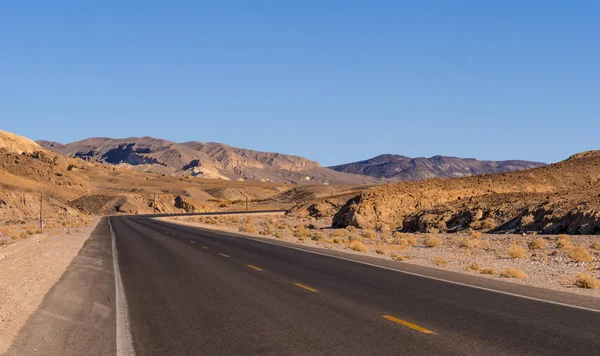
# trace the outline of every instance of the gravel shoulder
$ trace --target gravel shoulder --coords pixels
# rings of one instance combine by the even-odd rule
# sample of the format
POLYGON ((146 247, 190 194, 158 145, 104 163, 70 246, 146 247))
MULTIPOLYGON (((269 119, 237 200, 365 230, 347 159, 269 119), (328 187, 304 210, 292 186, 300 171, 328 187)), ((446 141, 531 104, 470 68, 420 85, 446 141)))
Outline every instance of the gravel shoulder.
POLYGON ((77 229, 69 235, 52 233, 34 235, 6 246, 0 246, 0 354, 5 353, 9 346, 29 317, 39 306, 50 289, 60 278, 97 225, 99 219, 94 219, 88 227, 77 229))
MULTIPOLYGON (((576 262, 568 257, 570 249, 555 247, 557 236, 534 236, 485 234, 477 239, 479 246, 472 248, 462 246, 465 240, 474 240, 469 234, 401 234, 401 239, 411 240, 415 242, 408 246, 388 241, 379 233, 373 230, 345 232, 344 237, 340 237, 322 221, 289 217, 274 220, 272 217, 253 217, 253 223, 256 229, 250 233, 241 231, 246 224, 241 217, 234 218, 224 217, 191 217, 159 218, 163 220, 193 226, 291 242, 299 245, 323 248, 388 260, 397 260, 406 263, 460 273, 477 277, 577 294, 596 298, 600 298, 600 289, 591 289, 579 288, 574 285, 576 277, 581 273, 600 279, 600 250, 588 249, 594 260, 590 262, 576 262), (526 278, 513 278, 501 276, 501 272, 514 268, 525 273, 526 278), (524 257, 512 258, 506 252, 513 245, 520 247, 525 251, 524 257), (434 247, 426 247, 424 241, 432 235, 441 240, 441 245, 434 247), (528 250, 528 243, 537 239, 544 239, 543 248, 532 250, 528 250), (353 249, 351 240, 360 242, 364 249, 360 251, 353 249), (304 229, 299 237, 298 226, 309 226, 313 229, 304 229), (265 233, 267 224, 271 226, 272 231, 265 233), (493 274, 485 274, 485 270, 494 270, 493 274), (368 231, 370 236, 364 237, 368 231)), ((599 236, 571 236, 572 246, 588 246, 595 241, 600 241, 599 236)))

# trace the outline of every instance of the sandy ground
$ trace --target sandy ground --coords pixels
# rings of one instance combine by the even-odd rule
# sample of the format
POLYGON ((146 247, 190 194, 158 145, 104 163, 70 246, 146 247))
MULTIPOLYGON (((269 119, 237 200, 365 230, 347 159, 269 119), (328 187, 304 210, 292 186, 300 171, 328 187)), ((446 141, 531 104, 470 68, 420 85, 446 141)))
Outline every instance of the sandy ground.
POLYGON ((161 218, 183 224, 246 234, 252 236, 261 236, 300 244, 394 260, 473 275, 527 285, 590 296, 600 298, 600 289, 589 289, 579 288, 574 285, 577 274, 582 273, 600 279, 600 250, 588 247, 593 243, 600 241, 600 236, 570 236, 571 245, 564 248, 557 248, 556 236, 547 235, 535 236, 485 234, 475 240, 470 234, 401 234, 383 233, 373 230, 329 229, 327 220, 304 219, 295 217, 255 217, 251 221, 256 231, 247 231, 248 226, 243 217, 189 217, 161 218), (575 246, 584 246, 594 259, 592 262, 577 262, 568 256, 575 246), (526 273, 526 278, 514 278, 504 277, 499 274, 510 267, 526 273), (507 250, 513 245, 520 247, 525 253, 523 257, 511 259, 507 250), (425 247, 425 241, 429 236, 441 239, 441 246, 425 247), (529 242, 542 239, 543 246, 539 249, 529 250, 529 242), (353 250, 353 243, 357 240, 364 247, 364 251, 353 250), (478 246, 469 248, 464 246, 464 240, 475 241, 478 246), (493 269, 495 274, 483 274, 484 269, 493 269), (412 241, 407 247, 406 240, 412 241), (300 226, 305 227, 299 231, 300 226))
POLYGON ((90 226, 72 231, 71 235, 53 233, 34 235, 30 237, 5 246, 0 246, 0 354, 3 354, 28 318, 38 307, 51 287, 56 283, 88 238, 100 219, 96 219, 91 222, 90 226))

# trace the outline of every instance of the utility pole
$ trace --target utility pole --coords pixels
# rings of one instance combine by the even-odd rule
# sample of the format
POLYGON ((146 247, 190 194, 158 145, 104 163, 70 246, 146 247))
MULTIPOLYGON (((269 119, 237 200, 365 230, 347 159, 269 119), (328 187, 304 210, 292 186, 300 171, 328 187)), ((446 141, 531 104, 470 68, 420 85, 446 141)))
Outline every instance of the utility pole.
POLYGON ((157 210, 156 203, 156 193, 154 193, 153 204, 153 213, 155 214, 157 210))
POLYGON ((246 194, 246 211, 248 211, 248 197, 246 194))
POLYGON ((40 193, 40 212, 39 219, 40 229, 40 233, 43 233, 43 193, 40 193))

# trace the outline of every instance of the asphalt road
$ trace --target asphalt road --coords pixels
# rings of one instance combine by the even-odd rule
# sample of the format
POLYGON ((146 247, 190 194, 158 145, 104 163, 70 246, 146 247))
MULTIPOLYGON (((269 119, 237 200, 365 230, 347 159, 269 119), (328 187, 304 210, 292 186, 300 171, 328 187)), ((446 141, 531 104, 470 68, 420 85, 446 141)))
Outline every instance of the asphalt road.
MULTIPOLYGON (((600 355, 600 313, 513 296, 404 273, 244 238, 230 234, 202 230, 153 220, 146 217, 112 217, 111 222, 115 233, 118 264, 126 297, 132 342, 136 355, 562 355, 600 355)), ((104 325, 96 337, 93 354, 115 354, 114 330, 108 334, 104 325)), ((76 355, 64 341, 55 345, 43 344, 43 354, 76 355)), ((110 232, 100 227, 91 241, 110 243, 110 232)), ((13 354, 25 355, 23 349, 13 348, 13 354)), ((107 285, 99 293, 115 293, 107 285)), ((29 347, 33 349, 31 339, 21 338, 29 347)), ((111 316, 101 321, 115 322, 111 316)), ((80 332, 90 332, 79 325, 80 332)))

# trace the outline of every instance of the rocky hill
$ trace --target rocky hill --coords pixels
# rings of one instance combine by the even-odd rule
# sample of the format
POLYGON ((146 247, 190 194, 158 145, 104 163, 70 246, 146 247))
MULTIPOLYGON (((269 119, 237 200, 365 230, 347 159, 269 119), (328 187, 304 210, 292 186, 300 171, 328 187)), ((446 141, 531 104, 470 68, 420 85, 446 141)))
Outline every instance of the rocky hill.
POLYGON ((375 178, 341 172, 320 166, 317 162, 301 157, 276 153, 269 153, 237 148, 218 143, 187 142, 179 143, 148 137, 141 138, 114 139, 106 138, 92 138, 64 145, 55 142, 37 141, 45 148, 66 156, 82 159, 93 162, 102 162, 143 171, 166 174, 174 174, 204 178, 274 182, 313 183, 331 183, 372 184, 380 181, 375 178))
POLYGON ((562 162, 531 170, 449 179, 432 179, 420 181, 392 183, 369 189, 350 200, 334 215, 332 223, 334 227, 345 227, 350 225, 358 227, 376 227, 384 224, 400 230, 425 232, 440 231, 459 231, 465 229, 473 229, 497 232, 522 231, 535 231, 549 233, 591 234, 600 233, 600 151, 592 151, 575 155, 562 162))
POLYGON ((336 171, 388 179, 398 181, 407 181, 434 178, 452 178, 495 173, 499 173, 534 168, 546 165, 542 163, 516 160, 500 161, 480 161, 475 159, 440 156, 436 156, 429 158, 413 158, 397 155, 386 154, 378 156, 368 160, 330 167, 336 171))

